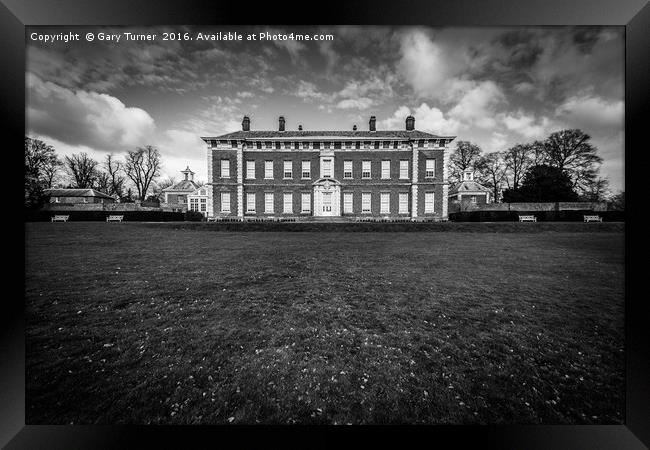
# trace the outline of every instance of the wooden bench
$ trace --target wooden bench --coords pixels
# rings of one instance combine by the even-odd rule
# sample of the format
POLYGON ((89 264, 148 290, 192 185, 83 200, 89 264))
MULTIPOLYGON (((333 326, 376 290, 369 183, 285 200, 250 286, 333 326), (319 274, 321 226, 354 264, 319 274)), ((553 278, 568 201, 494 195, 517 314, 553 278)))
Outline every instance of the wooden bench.
POLYGON ((122 222, 124 216, 122 215, 109 215, 108 217, 107 215, 106 222, 108 222, 117 221, 122 222))
POLYGON ((69 215, 55 215, 51 217, 51 222, 67 222, 69 218, 69 215))
POLYGON ((597 215, 584 215, 584 222, 602 222, 602 217, 601 217, 597 215))
POLYGON ((536 217, 533 215, 519 215, 519 222, 536 222, 536 217))

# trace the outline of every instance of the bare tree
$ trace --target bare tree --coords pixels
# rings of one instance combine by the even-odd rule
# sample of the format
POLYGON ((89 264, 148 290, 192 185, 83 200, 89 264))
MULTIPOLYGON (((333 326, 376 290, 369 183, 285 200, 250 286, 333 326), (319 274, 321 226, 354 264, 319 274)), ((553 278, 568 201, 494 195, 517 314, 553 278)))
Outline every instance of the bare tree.
POLYGON ((499 152, 492 152, 478 158, 475 163, 475 167, 480 177, 480 182, 488 187, 492 190, 493 197, 493 201, 496 202, 499 200, 503 182, 506 177, 506 165, 504 162, 503 154, 499 152))
POLYGON ((597 177, 597 166, 602 162, 602 158, 596 154, 597 149, 589 142, 590 136, 578 129, 568 129, 552 133, 544 142, 544 146, 549 165, 567 173, 576 189, 582 190, 597 177))
POLYGON ((546 151, 546 147, 544 141, 537 140, 530 144, 526 144, 530 147, 530 167, 547 164, 548 163, 548 159, 546 151))
POLYGON ((125 171, 127 176, 131 179, 135 186, 140 200, 144 200, 151 184, 160 174, 161 166, 161 159, 159 150, 152 146, 148 145, 144 147, 137 147, 136 150, 128 151, 125 160, 125 171))
POLYGON ((44 166, 42 170, 45 187, 49 189, 53 187, 59 179, 59 176, 63 167, 63 163, 58 157, 54 156, 54 157, 50 159, 49 163, 44 166))
POLYGON ((43 190, 50 187, 54 176, 50 177, 50 173, 59 162, 53 147, 40 140, 25 137, 25 159, 24 163, 25 183, 25 206, 30 207, 39 206, 43 199, 43 190))
POLYGON ((533 149, 531 144, 518 144, 506 150, 503 155, 503 160, 505 167, 505 177, 504 179, 508 188, 517 189, 527 169, 531 163, 531 156, 533 149))
POLYGON ((120 198, 124 197, 124 187, 126 180, 122 174, 124 171, 124 165, 119 161, 115 160, 112 154, 108 154, 104 163, 104 168, 109 178, 109 187, 106 193, 113 196, 114 195, 120 198))
POLYGON ((607 179, 601 178, 595 178, 585 184, 582 196, 582 200, 593 202, 599 202, 606 201, 610 193, 609 190, 609 183, 607 179))
POLYGON ((461 180, 463 171, 474 166, 482 151, 480 147, 468 141, 458 141, 456 144, 456 148, 454 152, 451 156, 451 172, 450 177, 453 182, 457 182, 461 180))
POLYGON ((95 188, 101 192, 109 195, 111 183, 110 182, 110 177, 108 173, 104 172, 99 172, 96 177, 95 184, 95 188))
POLYGON ((98 162, 87 156, 86 152, 65 157, 65 164, 67 169, 73 180, 73 183, 76 188, 93 188, 95 184, 98 174, 97 168, 98 162))

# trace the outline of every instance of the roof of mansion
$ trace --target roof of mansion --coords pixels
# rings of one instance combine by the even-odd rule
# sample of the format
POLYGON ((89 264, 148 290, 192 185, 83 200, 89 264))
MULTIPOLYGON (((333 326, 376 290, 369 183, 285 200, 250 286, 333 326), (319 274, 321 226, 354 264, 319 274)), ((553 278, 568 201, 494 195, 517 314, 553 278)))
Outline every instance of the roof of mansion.
POLYGON ((269 130, 267 131, 237 131, 218 136, 208 137, 202 137, 203 141, 214 140, 238 140, 261 139, 294 139, 317 138, 323 139, 327 138, 378 139, 409 139, 413 140, 426 139, 453 138, 456 136, 440 136, 417 130, 410 130, 360 131, 294 131, 290 130, 286 131, 279 131, 269 130))
POLYGON ((471 192, 491 192, 491 190, 487 188, 475 181, 465 180, 456 185, 449 190, 449 195, 466 192, 470 193, 471 192))

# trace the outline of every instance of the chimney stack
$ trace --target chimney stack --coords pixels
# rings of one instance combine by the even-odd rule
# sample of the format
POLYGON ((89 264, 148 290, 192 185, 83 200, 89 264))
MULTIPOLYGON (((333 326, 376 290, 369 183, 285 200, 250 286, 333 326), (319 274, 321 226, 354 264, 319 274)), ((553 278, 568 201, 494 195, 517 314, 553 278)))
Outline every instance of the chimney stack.
POLYGON ((369 130, 372 131, 376 131, 376 118, 374 115, 370 117, 369 124, 369 130))
POLYGON ((279 119, 279 131, 285 131, 285 120, 283 116, 280 116, 279 119))
POLYGON ((357 131, 357 126, 355 123, 353 126, 353 131, 357 131))
POLYGON ((302 125, 299 125, 298 128, 299 131, 302 131, 303 129, 302 125))
POLYGON ((243 118, 242 125, 242 130, 245 131, 250 131, 250 120, 248 116, 244 116, 243 118))
POLYGON ((408 131, 412 131, 416 128, 414 128, 415 122, 415 118, 411 115, 409 115, 406 119, 406 130, 408 131))

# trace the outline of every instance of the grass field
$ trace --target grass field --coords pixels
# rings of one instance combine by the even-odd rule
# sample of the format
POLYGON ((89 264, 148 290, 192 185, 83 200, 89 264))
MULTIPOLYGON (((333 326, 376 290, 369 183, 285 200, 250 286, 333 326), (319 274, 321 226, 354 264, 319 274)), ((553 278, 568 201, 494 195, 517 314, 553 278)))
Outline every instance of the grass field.
POLYGON ((27 223, 26 228, 26 420, 28 424, 152 423, 157 424, 265 423, 533 423, 613 424, 624 421, 624 234, 620 231, 580 232, 415 232, 405 233, 231 232, 129 223, 27 223))

